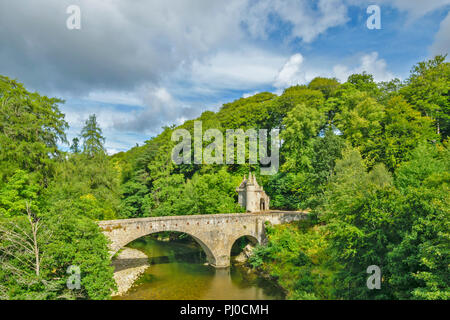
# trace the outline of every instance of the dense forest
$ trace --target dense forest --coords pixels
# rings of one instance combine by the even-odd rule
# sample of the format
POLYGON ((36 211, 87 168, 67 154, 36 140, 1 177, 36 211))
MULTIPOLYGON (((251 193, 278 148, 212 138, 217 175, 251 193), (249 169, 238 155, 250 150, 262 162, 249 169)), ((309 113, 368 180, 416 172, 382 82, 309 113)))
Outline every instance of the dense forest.
POLYGON ((164 127, 161 134, 130 150, 109 156, 104 147, 105 141, 95 115, 91 115, 77 138, 67 142, 66 133, 68 126, 59 107, 64 101, 30 92, 18 81, 0 75, 0 299, 108 299, 115 286, 106 240, 96 224, 97 220, 173 215, 236 213, 243 211, 237 204, 236 186, 251 169, 270 197, 272 209, 306 210, 310 213, 307 221, 274 227, 267 224, 268 245, 257 247, 249 261, 251 266, 276 280, 286 291, 290 299, 450 299, 449 178, 450 160, 448 136, 450 129, 450 65, 442 55, 414 66, 408 79, 377 83, 369 73, 353 74, 344 84, 329 78, 316 78, 307 85, 298 85, 285 89, 281 95, 265 92, 224 104, 218 112, 205 111, 199 118, 190 120, 179 126, 164 127), (279 171, 273 176, 260 175, 260 165, 173 164, 171 154, 176 142, 171 139, 173 130, 183 128, 193 133, 195 121, 202 121, 203 129, 279 129, 282 140, 279 171), (368 290, 366 268, 375 264, 382 269, 381 290, 368 290), (81 269, 81 289, 72 291, 67 288, 68 268, 74 264, 81 269), (69 146, 69 151, 63 151, 62 145, 69 146))

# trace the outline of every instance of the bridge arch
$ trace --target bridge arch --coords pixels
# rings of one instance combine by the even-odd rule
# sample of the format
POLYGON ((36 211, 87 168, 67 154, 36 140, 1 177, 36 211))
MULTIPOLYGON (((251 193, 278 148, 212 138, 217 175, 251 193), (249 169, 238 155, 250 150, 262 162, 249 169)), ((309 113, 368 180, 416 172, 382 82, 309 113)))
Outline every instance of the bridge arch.
POLYGON ((232 248, 234 244, 241 239, 245 239, 253 245, 261 244, 261 239, 258 239, 255 235, 247 234, 242 234, 235 236, 229 240, 232 248))
POLYGON ((255 246, 262 243, 261 242, 261 241, 255 237, 251 235, 242 235, 235 238, 235 239, 230 242, 231 243, 230 252, 230 257, 235 256, 241 253, 247 244, 252 244, 250 245, 255 246))
POLYGON ((208 263, 215 265, 216 263, 216 258, 213 252, 208 245, 203 242, 199 237, 194 235, 191 233, 183 231, 175 230, 156 230, 146 233, 140 233, 133 237, 127 237, 126 241, 121 242, 114 253, 114 254, 122 248, 129 244, 130 243, 136 240, 150 235, 162 232, 176 232, 185 234, 191 237, 202 249, 206 256, 208 263))

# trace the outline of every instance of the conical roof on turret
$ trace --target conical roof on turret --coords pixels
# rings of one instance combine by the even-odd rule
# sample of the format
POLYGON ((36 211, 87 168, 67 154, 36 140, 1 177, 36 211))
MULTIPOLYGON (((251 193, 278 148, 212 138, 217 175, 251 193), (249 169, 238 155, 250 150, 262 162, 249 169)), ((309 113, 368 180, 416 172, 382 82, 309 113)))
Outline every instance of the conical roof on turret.
POLYGON ((248 180, 247 179, 245 175, 244 174, 243 180, 239 186, 238 188, 245 188, 248 180))
POLYGON ((257 190, 263 190, 261 186, 258 183, 256 179, 256 175, 249 172, 248 180, 244 174, 243 180, 237 189, 246 189, 248 185, 249 186, 255 186, 257 190))
POLYGON ((249 177, 247 183, 248 186, 249 184, 252 185, 253 183, 253 177, 250 171, 249 173, 249 177))
POLYGON ((256 176, 253 176, 253 181, 254 183, 253 184, 257 187, 259 187, 259 185, 256 179, 256 176))

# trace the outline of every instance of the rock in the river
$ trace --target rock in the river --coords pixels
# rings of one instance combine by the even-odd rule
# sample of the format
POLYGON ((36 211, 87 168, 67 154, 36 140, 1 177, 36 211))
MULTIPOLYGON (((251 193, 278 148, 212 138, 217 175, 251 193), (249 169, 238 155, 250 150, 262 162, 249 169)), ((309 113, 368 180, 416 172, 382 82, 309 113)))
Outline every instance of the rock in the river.
POLYGON ((115 270, 114 273, 114 278, 116 282, 117 286, 117 291, 112 294, 114 296, 119 296, 127 292, 131 288, 133 284, 146 269, 150 266, 147 255, 140 251, 135 249, 128 248, 124 248, 116 257, 112 262, 112 264, 115 270))
POLYGON ((241 253, 235 257, 235 261, 238 263, 245 263, 251 255, 253 251, 254 247, 250 244, 247 244, 241 253))

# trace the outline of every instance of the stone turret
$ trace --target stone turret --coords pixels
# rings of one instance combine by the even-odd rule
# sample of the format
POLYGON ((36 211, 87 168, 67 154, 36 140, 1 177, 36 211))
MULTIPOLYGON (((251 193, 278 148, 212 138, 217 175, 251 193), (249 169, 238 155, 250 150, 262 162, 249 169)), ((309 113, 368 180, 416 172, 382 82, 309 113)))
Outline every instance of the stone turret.
POLYGON ((269 210, 269 205, 270 199, 264 191, 262 187, 258 183, 255 176, 250 171, 248 180, 244 174, 243 180, 240 185, 235 189, 238 193, 238 202, 242 207, 246 208, 246 212, 256 212, 269 210))

